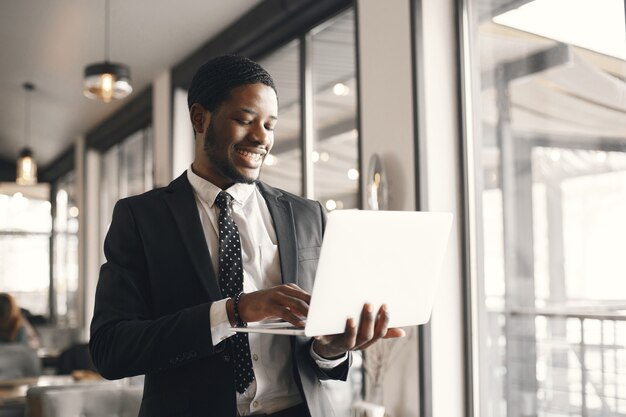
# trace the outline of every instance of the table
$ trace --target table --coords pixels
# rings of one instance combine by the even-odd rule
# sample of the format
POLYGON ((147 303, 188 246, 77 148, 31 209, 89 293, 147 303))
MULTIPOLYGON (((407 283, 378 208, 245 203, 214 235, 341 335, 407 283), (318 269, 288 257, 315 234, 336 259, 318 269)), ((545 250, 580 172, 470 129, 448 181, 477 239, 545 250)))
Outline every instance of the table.
POLYGON ((23 408, 26 401, 26 394, 29 388, 35 386, 67 385, 74 383, 74 379, 68 375, 47 375, 43 376, 5 380, 0 380, 0 410, 4 409, 23 408))

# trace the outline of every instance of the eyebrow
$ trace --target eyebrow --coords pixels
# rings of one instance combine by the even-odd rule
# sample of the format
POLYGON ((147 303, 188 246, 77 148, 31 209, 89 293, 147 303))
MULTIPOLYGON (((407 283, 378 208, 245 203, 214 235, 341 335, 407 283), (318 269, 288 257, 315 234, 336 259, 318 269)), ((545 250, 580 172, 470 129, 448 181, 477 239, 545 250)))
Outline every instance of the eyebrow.
MULTIPOLYGON (((249 108, 243 107, 239 109, 241 111, 249 114, 255 116, 257 115, 257 112, 249 108)), ((271 115, 269 117, 274 120, 278 120, 277 116, 271 115)))

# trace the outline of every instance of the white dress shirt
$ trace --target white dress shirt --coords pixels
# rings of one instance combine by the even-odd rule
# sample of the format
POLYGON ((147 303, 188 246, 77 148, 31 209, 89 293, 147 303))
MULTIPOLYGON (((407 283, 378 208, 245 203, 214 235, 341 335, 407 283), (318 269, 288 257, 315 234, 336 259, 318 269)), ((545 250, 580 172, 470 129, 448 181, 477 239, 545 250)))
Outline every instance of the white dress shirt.
MULTIPOLYGON (((256 185, 237 183, 226 190, 233 198, 232 216, 239 229, 244 273, 243 290, 247 293, 282 284, 277 238, 268 207, 256 185)), ((292 358, 289 337, 250 333, 249 341, 255 379, 243 394, 237 393, 237 407, 239 415, 270 414, 296 405, 304 401, 295 383, 292 371, 292 358)), ((190 167, 187 171, 188 180, 193 188, 205 238, 211 254, 217 254, 219 246, 219 233, 217 225, 219 209, 214 203, 221 189, 195 174, 190 167)), ((211 336, 215 345, 232 335, 226 309, 227 298, 213 303, 210 310, 211 336)), ((311 348, 311 355, 322 369, 331 369, 341 363, 345 358, 330 361, 318 356, 311 348)), ((218 256, 211 256, 216 278, 218 273, 218 256)))

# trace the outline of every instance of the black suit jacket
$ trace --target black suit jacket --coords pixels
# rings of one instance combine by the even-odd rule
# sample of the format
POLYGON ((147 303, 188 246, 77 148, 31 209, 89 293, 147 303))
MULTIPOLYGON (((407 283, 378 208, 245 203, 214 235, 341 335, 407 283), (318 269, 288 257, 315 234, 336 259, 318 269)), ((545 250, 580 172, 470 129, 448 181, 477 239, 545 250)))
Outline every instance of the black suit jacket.
MULTIPOLYGON (((166 187, 121 200, 116 204, 104 247, 107 262, 102 266, 96 293, 95 309, 91 327, 90 351, 100 374, 109 379, 145 374, 145 384, 140 416, 202 416, 231 417, 237 415, 231 344, 228 339, 214 347, 211 338, 209 316, 211 302, 223 299, 213 269, 192 189, 185 173, 166 187)), ((259 187, 271 214, 277 235, 281 270, 284 284, 292 282, 311 292, 325 224, 325 215, 321 205, 259 183, 259 187)), ((310 339, 303 337, 291 337, 294 376, 313 417, 334 416, 322 379, 346 379, 351 359, 329 372, 322 371, 310 356, 310 339)))

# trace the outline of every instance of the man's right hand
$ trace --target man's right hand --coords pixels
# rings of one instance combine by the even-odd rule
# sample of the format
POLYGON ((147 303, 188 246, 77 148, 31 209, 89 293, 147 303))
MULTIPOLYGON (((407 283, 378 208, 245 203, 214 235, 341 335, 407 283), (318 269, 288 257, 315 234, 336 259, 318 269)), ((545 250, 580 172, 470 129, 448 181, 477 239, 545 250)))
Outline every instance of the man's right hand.
MULTIPOLYGON (((254 322, 272 318, 279 318, 299 327, 304 327, 305 324, 303 320, 308 314, 309 307, 311 296, 295 284, 284 284, 270 288, 249 293, 242 294, 240 298, 238 307, 240 317, 245 322, 254 322)), ((234 312, 234 303, 232 299, 228 299, 227 306, 228 317, 232 325, 235 325, 234 312)))

